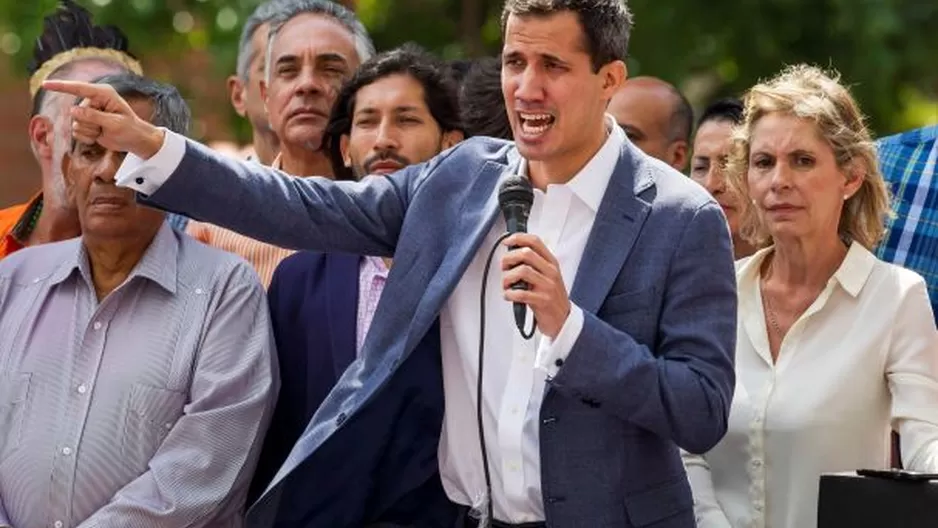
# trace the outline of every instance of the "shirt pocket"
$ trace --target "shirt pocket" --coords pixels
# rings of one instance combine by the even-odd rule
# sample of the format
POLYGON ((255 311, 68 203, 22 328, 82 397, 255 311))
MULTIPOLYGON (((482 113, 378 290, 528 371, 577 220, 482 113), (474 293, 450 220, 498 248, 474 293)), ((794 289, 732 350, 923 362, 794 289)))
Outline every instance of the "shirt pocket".
POLYGON ((183 409, 187 399, 187 394, 180 392, 142 384, 133 384, 126 406, 124 427, 121 436, 121 450, 125 463, 137 470, 144 471, 152 458, 183 413, 183 409))
POLYGON ((0 376, 0 463, 4 460, 20 446, 23 434, 25 415, 25 410, 28 400, 31 374, 7 374, 0 376))

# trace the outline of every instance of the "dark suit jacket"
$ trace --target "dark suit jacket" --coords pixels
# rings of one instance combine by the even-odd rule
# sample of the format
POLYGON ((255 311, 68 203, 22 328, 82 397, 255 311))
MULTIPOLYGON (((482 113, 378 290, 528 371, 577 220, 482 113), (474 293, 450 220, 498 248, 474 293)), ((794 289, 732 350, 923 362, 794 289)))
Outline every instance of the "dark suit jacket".
MULTIPOLYGON (((319 407, 348 366, 356 359, 357 316, 361 256, 339 253, 299 252, 281 262, 274 274, 268 293, 272 321, 282 373, 280 397, 252 484, 248 504, 260 496, 276 474, 319 407)), ((359 448, 348 446, 353 460, 342 464, 355 468, 359 460, 375 467, 370 480, 359 480, 351 484, 358 490, 331 503, 327 511, 317 509, 309 499, 309 483, 319 475, 309 475, 310 467, 296 471, 276 514, 276 526, 361 526, 380 522, 407 525, 434 526, 437 522, 426 518, 443 515, 442 527, 452 515, 438 476, 434 444, 428 442, 423 449, 414 449, 411 440, 413 433, 423 434, 423 425, 414 427, 404 407, 388 415, 388 419, 402 421, 392 426, 403 430, 405 441, 397 445, 373 442, 367 431, 363 431, 359 448), (386 462, 374 462, 389 453, 406 452, 407 456, 386 458, 386 462), (331 516, 330 511, 348 511, 349 515, 331 516)), ((431 358, 439 354, 439 336, 427 342, 427 356, 431 358)), ((433 375, 437 369, 431 361, 428 368, 419 369, 422 374, 433 375)), ((433 412, 442 411, 442 400, 437 399, 433 412)), ((438 429, 442 424, 430 421, 429 427, 438 429)), ((328 478, 340 478, 337 471, 328 478)))

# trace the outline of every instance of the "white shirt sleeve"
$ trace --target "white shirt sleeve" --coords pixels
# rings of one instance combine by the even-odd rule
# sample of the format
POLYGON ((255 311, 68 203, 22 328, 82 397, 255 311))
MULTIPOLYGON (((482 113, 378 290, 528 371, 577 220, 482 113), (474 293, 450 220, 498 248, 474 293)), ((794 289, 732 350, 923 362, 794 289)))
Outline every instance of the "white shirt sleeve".
POLYGON ((710 466, 702 455, 694 455, 681 449, 681 455, 692 490, 696 522, 699 528, 733 528, 721 507, 715 493, 712 481, 710 466))
POLYGON ((558 335, 552 340, 545 336, 539 344, 536 359, 535 366, 546 373, 550 377, 554 377, 571 351, 581 332, 584 324, 584 317, 581 309, 571 302, 571 310, 558 335))
POLYGON ((159 151, 149 159, 145 160, 131 153, 127 154, 116 174, 115 179, 117 186, 130 188, 144 195, 149 196, 156 192, 169 178, 179 166, 186 152, 186 139, 182 136, 166 129, 161 127, 164 132, 164 141, 159 151))

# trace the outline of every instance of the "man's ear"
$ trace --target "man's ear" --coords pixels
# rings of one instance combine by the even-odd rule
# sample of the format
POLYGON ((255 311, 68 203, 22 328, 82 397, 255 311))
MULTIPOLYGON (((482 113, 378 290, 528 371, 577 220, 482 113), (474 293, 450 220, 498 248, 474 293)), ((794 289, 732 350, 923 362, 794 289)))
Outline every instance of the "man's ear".
POLYGON ((602 77, 603 83, 602 87, 603 91, 603 99, 607 101, 611 100, 612 96, 616 93, 626 80, 628 75, 627 66, 622 60, 616 60, 608 63, 600 68, 599 73, 602 77))
POLYGON ((464 140, 464 133, 459 130, 453 130, 451 131, 447 131, 443 133, 441 143, 442 150, 448 149, 456 145, 460 142, 464 140))
POLYGON ((689 148, 687 142, 683 140, 679 140, 672 143, 669 148, 669 158, 671 166, 680 172, 685 172, 689 158, 689 148))
POLYGON ((340 136, 340 142, 339 146, 345 167, 351 167, 352 165, 349 148, 349 135, 345 134, 340 136))
POLYGON ((55 133, 53 123, 47 116, 37 115, 31 118, 29 123, 28 130, 31 148, 37 159, 42 160, 51 160, 53 155, 54 133, 55 133))
POLYGON ((259 87, 260 95, 265 107, 265 112, 267 109, 268 98, 269 92, 268 94, 269 87, 267 83, 266 79, 261 79, 259 82, 259 87))
POLYGON ((227 78, 227 87, 232 106, 238 114, 243 118, 246 114, 245 88, 241 78, 237 75, 232 75, 227 78))

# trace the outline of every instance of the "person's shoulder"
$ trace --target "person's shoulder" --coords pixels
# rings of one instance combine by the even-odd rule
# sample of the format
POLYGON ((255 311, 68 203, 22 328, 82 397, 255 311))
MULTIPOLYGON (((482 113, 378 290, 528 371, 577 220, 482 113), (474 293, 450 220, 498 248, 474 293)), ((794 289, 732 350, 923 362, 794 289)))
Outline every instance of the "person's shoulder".
POLYGON ((75 256, 79 250, 80 238, 71 239, 23 248, 0 260, 0 279, 8 280, 14 282, 38 282, 51 275, 63 265, 70 262, 74 262, 75 256))
POLYGON ((934 125, 910 130, 880 138, 875 142, 880 149, 895 148, 899 146, 914 146, 923 143, 932 143, 938 140, 938 125, 934 125))
POLYGON ((653 204, 656 208, 665 209, 671 212, 682 211, 693 213, 708 205, 718 208, 717 204, 710 194, 701 186, 682 173, 662 161, 647 155, 634 148, 633 153, 638 159, 635 165, 637 174, 636 178, 650 178, 654 183, 653 204))
POLYGON ((238 285, 255 286, 263 291, 260 278, 252 266, 242 257, 234 253, 228 252, 200 242, 189 236, 173 231, 179 244, 178 259, 179 281, 186 283, 208 283, 212 286, 227 285, 231 286, 238 285))
POLYGON ((489 161, 505 164, 510 152, 515 149, 512 141, 482 136, 474 136, 462 141, 439 154, 438 158, 447 162, 465 162, 482 163, 489 161))
POLYGON ((924 277, 915 271, 893 263, 882 260, 863 247, 864 257, 870 260, 871 264, 871 275, 879 279, 878 282, 882 284, 885 290, 895 292, 902 294, 918 288, 927 290, 927 285, 924 277))
POLYGON ((329 257, 328 253, 316 251, 299 251, 284 258, 278 265, 275 272, 275 276, 296 278, 313 273, 326 262, 329 257))

